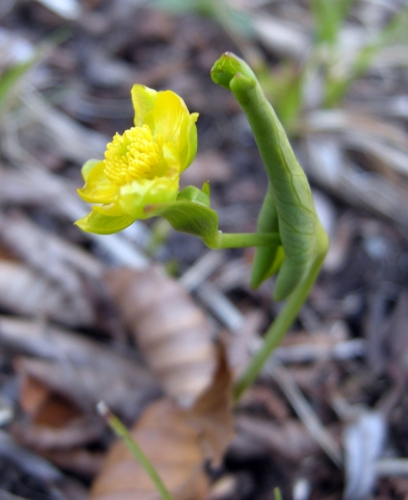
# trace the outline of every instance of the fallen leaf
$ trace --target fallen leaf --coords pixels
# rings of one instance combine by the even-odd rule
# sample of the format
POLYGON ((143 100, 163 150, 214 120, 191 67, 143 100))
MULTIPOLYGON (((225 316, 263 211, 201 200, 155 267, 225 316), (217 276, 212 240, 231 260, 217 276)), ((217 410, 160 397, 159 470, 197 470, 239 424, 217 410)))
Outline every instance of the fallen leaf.
POLYGON ((232 373, 228 365, 224 350, 221 345, 218 354, 217 371, 216 371, 213 382, 210 386, 197 400, 193 407, 185 412, 187 420, 200 433, 202 445, 206 455, 216 466, 220 465, 226 448, 233 437, 233 427, 234 425, 232 412, 233 402, 232 388, 233 382, 232 373))
MULTIPOLYGON (((226 448, 232 438, 233 432, 232 403, 232 377, 223 349, 219 348, 218 352, 217 369, 211 384, 197 400, 191 409, 180 409, 171 398, 164 399, 149 406, 130 433, 153 464, 172 496, 174 500, 200 500, 206 497, 209 488, 208 479, 204 471, 204 461, 210 458, 216 465, 220 463, 226 448)), ((91 490, 90 500, 151 500, 160 498, 154 485, 142 467, 127 448, 123 441, 117 441, 113 446, 102 469, 91 490)))
MULTIPOLYGON (((175 403, 169 399, 164 399, 149 406, 131 432, 132 436, 152 462, 160 476, 175 500, 199 500, 205 497, 208 490, 208 481, 204 472, 204 455, 201 445, 200 434, 185 421, 183 411, 176 407, 175 403)), ((90 500, 159 500, 160 496, 148 475, 122 441, 117 441, 111 449, 100 474, 93 485, 90 495, 90 500)))
POLYGON ((39 452, 50 450, 67 450, 89 444, 101 438, 104 432, 104 427, 99 419, 95 416, 88 416, 67 420, 63 413, 68 413, 68 411, 63 412, 67 406, 67 402, 65 402, 65 408, 61 409, 63 404, 59 401, 59 407, 51 402, 47 409, 49 409, 47 417, 51 420, 49 416, 53 408, 63 415, 57 415, 58 422, 54 422, 50 421, 50 424, 59 423, 58 427, 47 425, 24 422, 20 422, 15 424, 12 429, 13 435, 18 441, 26 446, 39 452), (65 419, 65 425, 61 426, 64 421, 65 419))
POLYGON ((106 283, 112 294, 114 300, 144 354, 152 370, 162 383, 167 393, 175 399, 182 407, 191 407, 195 401, 211 383, 216 365, 216 352, 212 339, 212 333, 203 313, 194 303, 192 299, 177 281, 168 277, 156 267, 143 271, 139 271, 123 268, 107 272, 106 283))
POLYGON ((29 376, 25 376, 21 382, 20 380, 20 399, 19 401, 21 409, 26 413, 32 416, 36 415, 43 406, 50 394, 50 389, 40 382, 29 376))

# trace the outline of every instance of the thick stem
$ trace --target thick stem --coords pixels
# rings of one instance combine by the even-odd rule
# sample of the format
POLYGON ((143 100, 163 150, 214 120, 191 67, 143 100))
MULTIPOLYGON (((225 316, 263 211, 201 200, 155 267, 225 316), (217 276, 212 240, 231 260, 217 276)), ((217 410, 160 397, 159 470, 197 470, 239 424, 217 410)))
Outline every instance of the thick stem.
POLYGON ((217 242, 216 249, 235 248, 266 246, 273 244, 280 245, 280 237, 278 233, 219 233, 217 242))
POLYGON ((243 394, 252 384, 255 380, 274 349, 280 342, 293 322, 306 299, 318 275, 326 254, 328 246, 328 241, 325 233, 321 235, 321 247, 319 252, 314 260, 309 272, 305 279, 299 284, 289 297, 282 310, 268 329, 265 335, 263 345, 251 360, 249 365, 245 371, 235 384, 234 391, 234 400, 237 402, 243 394))

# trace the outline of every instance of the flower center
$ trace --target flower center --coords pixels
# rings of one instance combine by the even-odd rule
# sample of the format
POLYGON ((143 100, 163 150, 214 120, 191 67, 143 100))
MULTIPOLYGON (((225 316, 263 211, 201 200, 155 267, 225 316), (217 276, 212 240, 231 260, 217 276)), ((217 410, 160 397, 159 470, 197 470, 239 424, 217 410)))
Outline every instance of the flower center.
MULTIPOLYGON (((140 127, 133 127, 125 131, 123 135, 116 133, 111 143, 107 144, 107 149, 105 153, 105 165, 104 172, 107 178, 115 184, 122 185, 141 178, 153 178, 161 159, 160 146, 155 140, 148 125, 145 124, 140 127)), ((157 141, 160 143, 160 136, 157 141)))

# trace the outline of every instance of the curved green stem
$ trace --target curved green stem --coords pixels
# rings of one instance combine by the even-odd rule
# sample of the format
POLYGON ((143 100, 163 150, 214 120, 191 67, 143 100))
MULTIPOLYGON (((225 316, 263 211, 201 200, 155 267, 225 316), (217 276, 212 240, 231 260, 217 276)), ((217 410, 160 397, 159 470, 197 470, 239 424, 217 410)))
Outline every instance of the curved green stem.
POLYGON ((279 233, 222 233, 220 232, 217 239, 218 240, 214 249, 236 248, 267 246, 273 244, 280 245, 280 238, 279 233))
POLYGON ((295 319, 307 297, 318 275, 328 249, 328 241, 326 233, 322 230, 319 235, 319 249, 308 274, 304 280, 299 284, 289 297, 283 308, 265 334, 263 345, 251 360, 249 365, 245 371, 235 384, 234 391, 234 400, 237 402, 243 394, 252 384, 255 380, 273 351, 280 342, 295 319))
POLYGON ((106 420, 117 436, 121 437, 126 445, 144 469, 151 479, 163 500, 174 500, 163 482, 154 466, 136 442, 135 442, 130 433, 118 417, 112 413, 104 402, 100 402, 97 406, 98 411, 106 420))

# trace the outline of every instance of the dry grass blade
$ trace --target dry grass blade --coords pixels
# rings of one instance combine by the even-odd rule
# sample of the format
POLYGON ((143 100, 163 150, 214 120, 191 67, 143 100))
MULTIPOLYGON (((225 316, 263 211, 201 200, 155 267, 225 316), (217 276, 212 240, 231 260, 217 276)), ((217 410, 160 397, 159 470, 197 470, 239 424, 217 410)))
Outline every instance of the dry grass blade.
POLYGON ((56 282, 38 272, 18 263, 7 261, 0 261, 0 302, 1 306, 21 314, 39 317, 49 317, 60 322, 71 326, 78 325, 89 326, 93 324, 95 320, 93 308, 85 296, 75 289, 75 293, 63 288, 56 282))
POLYGON ((342 464, 342 458, 341 451, 338 445, 331 435, 326 429, 294 381, 283 367, 269 363, 267 370, 278 383, 309 432, 325 452, 339 468, 342 464))
POLYGON ((345 470, 346 482, 344 496, 344 500, 359 500, 367 497, 374 486, 376 476, 375 461, 382 453, 385 442, 386 429, 387 425, 383 414, 373 411, 366 411, 357 417, 353 422, 346 426, 343 433, 343 442, 345 453, 345 470))
POLYGON ((73 276, 75 271, 98 280, 103 272, 103 265, 90 253, 60 237, 42 229, 20 213, 10 215, 0 214, 0 239, 4 245, 25 262, 34 268, 41 271, 50 277, 63 283, 68 283, 76 293, 80 288, 78 276, 73 276))
POLYGON ((106 282, 119 309, 145 355, 151 368, 163 384, 168 394, 176 398, 177 402, 183 406, 191 406, 194 402, 209 386, 213 377, 216 363, 216 352, 212 340, 212 333, 203 313, 195 304, 179 283, 153 268, 139 272, 124 268, 107 273, 106 282))
POLYGON ((134 360, 83 336, 42 324, 0 316, 0 345, 13 351, 44 359, 20 358, 18 369, 20 376, 31 377, 57 393, 73 401, 85 411, 94 411, 94 405, 103 398, 114 411, 132 421, 139 412, 142 405, 153 396, 158 394, 160 387, 147 370, 134 360))
POLYGON ((308 149, 311 160, 308 166, 308 173, 319 183, 353 205, 367 207, 374 212, 390 218, 405 227, 408 225, 408 204, 405 187, 386 179, 385 177, 368 173, 344 157, 344 153, 337 141, 322 135, 319 139, 308 138, 308 149))

